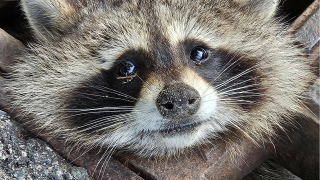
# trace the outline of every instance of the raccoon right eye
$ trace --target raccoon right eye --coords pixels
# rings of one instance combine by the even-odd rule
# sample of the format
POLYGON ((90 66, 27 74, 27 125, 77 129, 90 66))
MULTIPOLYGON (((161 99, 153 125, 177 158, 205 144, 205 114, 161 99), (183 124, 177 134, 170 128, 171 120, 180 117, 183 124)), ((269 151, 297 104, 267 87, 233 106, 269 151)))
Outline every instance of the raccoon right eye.
POLYGON ((124 77, 131 76, 135 75, 135 74, 137 70, 136 71, 136 66, 130 61, 126 61, 124 62, 120 65, 119 70, 120 75, 124 77))

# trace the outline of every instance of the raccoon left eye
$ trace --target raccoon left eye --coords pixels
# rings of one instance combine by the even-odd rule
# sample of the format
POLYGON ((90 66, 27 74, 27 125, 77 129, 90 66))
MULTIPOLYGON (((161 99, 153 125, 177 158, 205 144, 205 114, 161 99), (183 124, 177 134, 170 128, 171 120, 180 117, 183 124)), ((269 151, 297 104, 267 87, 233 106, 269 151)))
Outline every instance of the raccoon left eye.
POLYGON ((190 56, 191 60, 192 60, 196 62, 204 60, 208 57, 208 53, 207 52, 204 48, 197 46, 198 47, 194 47, 191 51, 190 56))
POLYGON ((120 75, 125 77, 134 75, 135 74, 137 70, 136 71, 136 66, 130 61, 126 61, 121 64, 119 69, 120 75))

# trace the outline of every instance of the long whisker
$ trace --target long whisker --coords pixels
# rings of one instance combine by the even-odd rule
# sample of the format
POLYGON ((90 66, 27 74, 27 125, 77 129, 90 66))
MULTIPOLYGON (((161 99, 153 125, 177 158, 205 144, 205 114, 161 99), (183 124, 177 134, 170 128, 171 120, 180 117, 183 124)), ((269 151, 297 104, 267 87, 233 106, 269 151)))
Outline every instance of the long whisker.
POLYGON ((255 87, 259 85, 260 84, 252 84, 250 85, 249 85, 237 88, 232 89, 225 91, 219 92, 218 94, 220 95, 229 94, 227 95, 236 94, 250 92, 254 91, 261 90, 261 88, 255 89, 250 89, 246 91, 236 91, 239 90, 246 89, 251 87, 255 87), (229 93, 232 92, 234 93, 229 93))
POLYGON ((228 63, 221 69, 223 69, 216 78, 209 83, 207 89, 203 92, 205 93, 211 86, 212 83, 213 85, 215 81, 220 77, 228 70, 228 71, 232 69, 231 67, 236 63, 240 61, 242 58, 242 57, 238 59, 232 63, 228 66, 227 65, 234 60, 235 57, 234 57, 232 58, 228 61, 228 63))
POLYGON ((90 127, 85 126, 79 127, 77 127, 77 129, 81 129, 81 130, 77 130, 80 132, 84 132, 94 129, 101 127, 105 127, 100 129, 93 131, 95 132, 91 132, 91 133, 95 133, 101 131, 109 129, 111 129, 115 130, 114 126, 115 127, 117 127, 122 124, 123 124, 124 121, 120 121, 116 123, 112 123, 111 125, 105 122, 100 122, 90 126, 90 127), (82 129, 84 127, 88 127, 86 129, 82 129))
POLYGON ((252 67, 248 69, 247 69, 244 71, 238 74, 237 75, 230 78, 217 86, 214 87, 217 89, 218 89, 223 86, 224 86, 233 81, 245 75, 250 73, 251 72, 255 70, 255 69, 256 68, 252 67))
MULTIPOLYGON (((69 117, 74 117, 82 115, 96 114, 109 113, 121 113, 123 114, 135 112, 139 112, 141 113, 148 112, 148 110, 147 110, 132 108, 117 109, 117 108, 114 109, 111 107, 105 110, 104 109, 98 110, 94 109, 86 111, 78 110, 65 110, 61 112, 73 113, 75 114, 70 114, 69 117)), ((110 118, 110 115, 109 116, 110 118)))
MULTIPOLYGON (((97 163, 95 168, 93 172, 94 175, 100 163, 104 158, 108 156, 108 151, 105 151, 97 163)), ((99 178, 100 176, 101 170, 98 175, 99 178)))
POLYGON ((95 111, 110 110, 133 110, 134 108, 134 106, 119 106, 117 107, 105 107, 99 108, 83 109, 63 109, 59 111, 61 112, 87 112, 95 111))
POLYGON ((126 98, 129 98, 133 100, 138 100, 138 99, 126 94, 119 91, 117 91, 113 89, 106 87, 98 85, 94 85, 96 86, 89 86, 94 88, 100 90, 103 92, 110 92, 117 95, 122 96, 126 98))
POLYGON ((101 169, 102 171, 101 170, 98 176, 99 178, 101 171, 102 173, 101 178, 101 180, 103 179, 105 171, 107 167, 107 165, 112 155, 116 148, 115 146, 109 150, 107 151, 109 152, 106 157, 104 157, 105 159, 101 167, 101 169))
POLYGON ((232 87, 240 85, 250 81, 258 79, 260 76, 258 77, 256 77, 245 80, 240 82, 234 83, 232 85, 228 86, 224 87, 226 88, 220 89, 215 89, 219 92, 223 92, 224 90, 232 88, 232 87))
POLYGON ((98 97, 109 99, 116 99, 129 102, 136 102, 131 100, 121 98, 115 97, 104 95, 95 94, 85 93, 81 92, 83 93, 77 93, 80 95, 85 95, 89 96, 98 97))

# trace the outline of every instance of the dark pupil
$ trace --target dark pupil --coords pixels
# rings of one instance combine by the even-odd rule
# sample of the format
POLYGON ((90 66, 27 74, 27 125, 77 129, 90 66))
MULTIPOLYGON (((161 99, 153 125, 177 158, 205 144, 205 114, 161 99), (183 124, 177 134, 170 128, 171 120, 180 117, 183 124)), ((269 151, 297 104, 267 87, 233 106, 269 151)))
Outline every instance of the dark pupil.
POLYGON ((203 48, 199 47, 195 47, 191 52, 190 56, 193 61, 200 61, 205 59, 206 57, 207 59, 207 53, 203 48))
POLYGON ((132 62, 128 61, 125 62, 120 65, 120 74, 123 76, 131 76, 135 74, 136 70, 135 66, 132 62))

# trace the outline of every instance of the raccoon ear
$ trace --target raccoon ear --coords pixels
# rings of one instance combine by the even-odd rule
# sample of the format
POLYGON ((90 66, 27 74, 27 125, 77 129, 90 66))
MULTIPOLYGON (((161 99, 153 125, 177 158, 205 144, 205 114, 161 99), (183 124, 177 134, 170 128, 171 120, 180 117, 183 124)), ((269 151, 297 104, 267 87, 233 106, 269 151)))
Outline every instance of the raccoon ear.
POLYGON ((43 39, 52 38, 59 33, 63 33, 63 31, 67 29, 68 26, 70 26, 68 19, 72 18, 76 12, 76 7, 71 4, 66 0, 21 0, 21 5, 24 12, 29 22, 29 23, 37 38, 43 39))
POLYGON ((275 13, 278 5, 279 4, 279 0, 234 0, 232 1, 238 4, 243 8, 248 9, 251 13, 255 13, 259 16, 264 19, 268 19, 272 17, 275 13))

